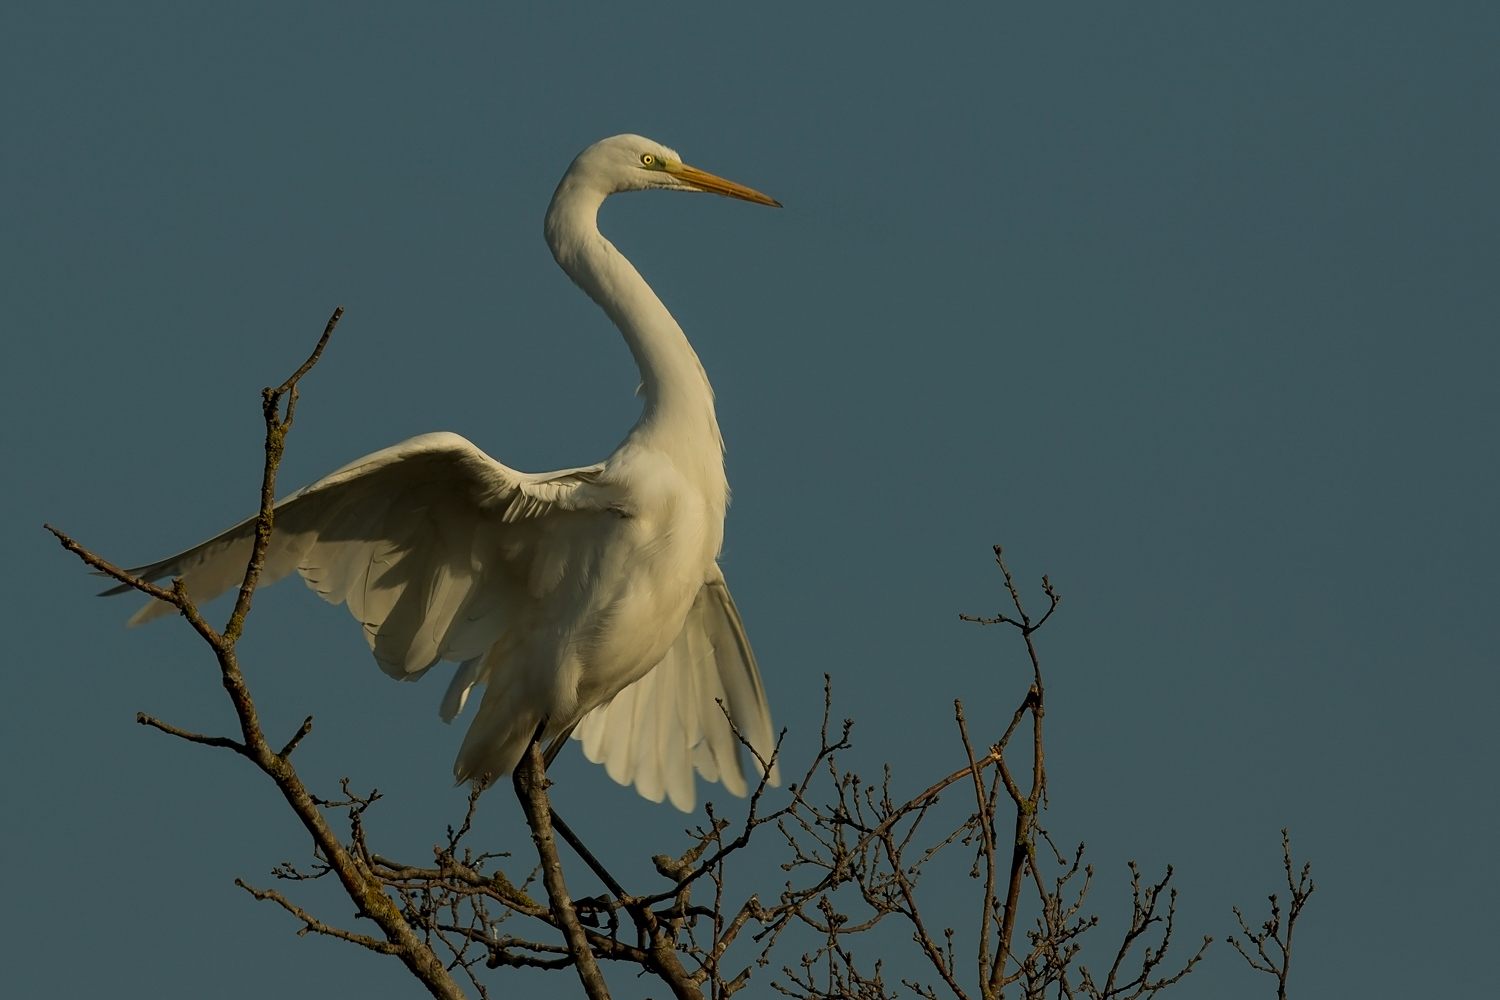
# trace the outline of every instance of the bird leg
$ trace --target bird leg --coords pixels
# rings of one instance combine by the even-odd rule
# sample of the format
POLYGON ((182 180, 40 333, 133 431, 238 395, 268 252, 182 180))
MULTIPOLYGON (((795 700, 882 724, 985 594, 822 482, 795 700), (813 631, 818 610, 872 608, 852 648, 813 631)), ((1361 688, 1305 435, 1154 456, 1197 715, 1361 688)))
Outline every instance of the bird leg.
MULTIPOLYGON (((577 722, 552 740, 546 748, 543 755, 544 765, 548 768, 562 750, 577 725, 577 722)), ((540 741, 541 728, 539 727, 535 740, 540 741)), ((542 725, 545 726, 545 720, 542 725)))

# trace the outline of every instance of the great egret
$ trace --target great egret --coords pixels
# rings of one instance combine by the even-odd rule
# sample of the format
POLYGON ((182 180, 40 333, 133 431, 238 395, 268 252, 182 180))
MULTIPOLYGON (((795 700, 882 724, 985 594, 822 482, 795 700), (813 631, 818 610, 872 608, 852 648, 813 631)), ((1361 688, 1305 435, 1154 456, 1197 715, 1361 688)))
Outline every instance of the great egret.
MULTIPOLYGON (((631 264, 597 229, 597 210, 610 194, 651 188, 707 192, 779 207, 766 195, 683 164, 675 150, 628 133, 600 141, 577 155, 556 189, 545 218, 545 238, 558 264, 618 326, 640 370, 644 410, 620 446, 601 464, 547 473, 515 472, 454 433, 428 433, 359 459, 278 503, 263 583, 297 571, 325 601, 348 604, 383 671, 397 679, 416 680, 443 659, 459 663, 439 709, 445 722, 456 717, 477 684, 486 689, 453 768, 459 782, 510 773, 540 725, 547 741, 571 734, 614 780, 687 812, 695 807, 694 770, 740 797, 761 769, 742 770, 738 743, 720 705, 759 755, 769 758, 774 742, 769 711, 753 653, 717 561, 728 493, 712 391, 702 365, 676 321, 631 264)), ((193 599, 206 602, 239 582, 252 545, 253 518, 177 556, 132 571, 150 580, 182 576, 193 599)), ((171 613, 172 606, 153 600, 130 620, 136 624, 171 613)))

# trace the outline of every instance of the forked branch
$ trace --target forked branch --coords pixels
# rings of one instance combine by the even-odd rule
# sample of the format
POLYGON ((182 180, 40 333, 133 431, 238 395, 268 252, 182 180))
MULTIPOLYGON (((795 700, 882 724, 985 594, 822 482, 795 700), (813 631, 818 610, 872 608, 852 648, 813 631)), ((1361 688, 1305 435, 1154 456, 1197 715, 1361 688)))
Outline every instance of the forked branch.
POLYGON ((1282 836, 1284 874, 1290 897, 1290 904, 1284 915, 1276 892, 1269 895, 1271 914, 1258 931, 1252 931, 1238 907, 1232 908, 1245 939, 1230 936, 1227 940, 1252 968, 1276 977, 1278 985, 1277 1000, 1286 1000, 1295 925, 1316 886, 1310 878, 1311 863, 1304 863, 1299 873, 1295 870, 1290 849, 1289 829, 1283 827, 1282 836), (1255 955, 1250 954, 1246 945, 1254 947, 1255 955))
MULTIPOLYGON (((253 547, 230 618, 222 632, 213 629, 203 618, 179 577, 168 591, 117 567, 55 528, 48 527, 62 544, 89 566, 149 596, 174 605, 210 647, 218 663, 220 679, 236 711, 242 739, 204 736, 163 722, 143 713, 137 717, 142 724, 194 743, 232 749, 252 762, 273 780, 314 841, 316 853, 337 876, 362 916, 372 919, 386 938, 374 950, 399 957, 434 997, 456 1000, 464 996, 438 956, 410 927, 378 878, 373 876, 363 858, 346 846, 327 824, 313 795, 307 790, 288 758, 307 731, 300 732, 277 753, 267 744, 250 691, 238 660, 236 649, 266 557, 273 528, 276 475, 293 418, 299 382, 319 360, 344 310, 340 306, 331 316, 312 354, 284 383, 261 394, 266 431, 265 455, 253 547), (282 400, 286 399, 286 413, 281 415, 282 400)), ((331 928, 300 912, 305 928, 365 944, 363 937, 331 928)), ((259 897, 292 906, 274 894, 250 889, 259 897)))

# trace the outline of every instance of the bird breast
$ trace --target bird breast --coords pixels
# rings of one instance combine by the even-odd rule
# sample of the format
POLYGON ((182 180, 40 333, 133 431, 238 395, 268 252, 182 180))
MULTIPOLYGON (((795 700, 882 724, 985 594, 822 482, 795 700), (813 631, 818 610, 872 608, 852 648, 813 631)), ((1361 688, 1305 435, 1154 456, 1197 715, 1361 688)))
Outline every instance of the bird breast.
POLYGON ((724 512, 723 492, 693 481, 668 454, 648 447, 626 447, 610 459, 600 479, 615 488, 619 497, 611 525, 608 563, 600 565, 585 620, 578 621, 576 692, 579 714, 605 702, 658 664, 678 635, 687 613, 709 574, 722 540, 724 512))

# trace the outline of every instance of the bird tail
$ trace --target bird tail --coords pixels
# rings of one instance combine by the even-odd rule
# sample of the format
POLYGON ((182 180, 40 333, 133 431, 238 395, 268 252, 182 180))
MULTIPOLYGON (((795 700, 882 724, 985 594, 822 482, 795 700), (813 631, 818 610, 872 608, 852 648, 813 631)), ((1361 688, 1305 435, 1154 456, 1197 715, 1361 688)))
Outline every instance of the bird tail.
POLYGON ((454 771, 456 783, 472 782, 485 787, 513 772, 543 719, 530 713, 510 715, 498 726, 485 725, 483 708, 481 714, 470 727, 455 762, 454 771))
POLYGON ((549 766, 577 724, 552 726, 536 697, 525 697, 526 678, 518 671, 500 668, 489 671, 488 684, 475 717, 466 734, 454 766, 455 779, 458 783, 471 782, 485 785, 512 773, 533 739, 540 739, 545 746, 544 759, 549 766), (538 706, 527 710, 526 705, 538 706))

